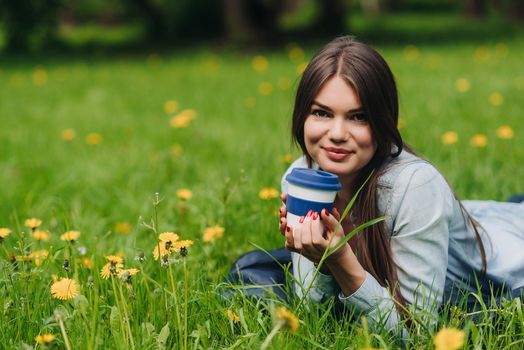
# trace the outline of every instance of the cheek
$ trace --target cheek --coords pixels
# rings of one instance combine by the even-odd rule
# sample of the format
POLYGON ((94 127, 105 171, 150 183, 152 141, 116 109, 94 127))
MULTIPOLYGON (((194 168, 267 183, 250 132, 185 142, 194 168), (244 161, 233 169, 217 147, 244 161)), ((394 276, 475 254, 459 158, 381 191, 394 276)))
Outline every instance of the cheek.
POLYGON ((310 143, 309 144, 317 142, 322 136, 323 132, 318 123, 316 123, 310 119, 307 119, 304 125, 304 137, 306 144, 310 143))

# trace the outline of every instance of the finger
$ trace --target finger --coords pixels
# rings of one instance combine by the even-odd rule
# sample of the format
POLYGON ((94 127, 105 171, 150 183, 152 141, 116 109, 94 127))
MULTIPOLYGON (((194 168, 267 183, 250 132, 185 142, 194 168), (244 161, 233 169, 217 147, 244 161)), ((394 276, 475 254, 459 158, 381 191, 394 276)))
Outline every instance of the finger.
POLYGON ((286 203, 287 199, 287 194, 283 193, 281 193, 280 196, 281 199, 284 204, 286 203))
POLYGON ((280 232, 284 237, 286 233, 287 219, 286 217, 281 217, 280 219, 279 228, 280 232))
POLYGON ((337 221, 340 220, 341 216, 338 210, 334 207, 333 206, 332 215, 336 217, 335 218, 337 221))
MULTIPOLYGON (((299 225, 293 228, 291 228, 291 236, 293 237, 293 241, 292 241, 295 251, 299 252, 303 249, 302 242, 302 232, 303 224, 302 226, 303 221, 303 217, 301 218, 302 222, 299 221, 299 225)), ((286 231, 286 238, 288 234, 286 231)))
POLYGON ((287 215, 287 208, 283 205, 282 205, 279 210, 279 213, 280 217, 286 217, 287 215))
POLYGON ((337 234, 342 228, 337 219, 336 219, 334 214, 330 214, 327 210, 323 209, 321 213, 322 220, 325 227, 328 232, 337 234))
POLYGON ((313 247, 317 248, 322 248, 325 241, 323 234, 324 228, 322 224, 320 218, 320 216, 316 211, 313 215, 311 223, 311 239, 313 247))
POLYGON ((294 236, 295 232, 293 232, 293 228, 289 226, 287 226, 285 230, 285 238, 286 236, 285 245, 286 249, 297 252, 297 250, 295 246, 294 236))
POLYGON ((301 227, 301 242, 303 249, 310 249, 312 245, 311 232, 311 225, 313 212, 311 209, 306 216, 303 222, 300 227, 301 227))

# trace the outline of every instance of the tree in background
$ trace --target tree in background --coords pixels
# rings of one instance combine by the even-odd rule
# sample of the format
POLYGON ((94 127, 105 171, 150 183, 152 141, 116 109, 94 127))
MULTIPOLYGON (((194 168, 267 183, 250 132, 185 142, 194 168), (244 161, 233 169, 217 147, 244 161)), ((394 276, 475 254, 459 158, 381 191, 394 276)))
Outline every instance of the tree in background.
POLYGON ((6 46, 9 50, 20 51, 35 51, 44 47, 55 38, 56 32, 58 15, 62 7, 62 0, 0 0, 0 20, 3 24, 6 37, 6 46))

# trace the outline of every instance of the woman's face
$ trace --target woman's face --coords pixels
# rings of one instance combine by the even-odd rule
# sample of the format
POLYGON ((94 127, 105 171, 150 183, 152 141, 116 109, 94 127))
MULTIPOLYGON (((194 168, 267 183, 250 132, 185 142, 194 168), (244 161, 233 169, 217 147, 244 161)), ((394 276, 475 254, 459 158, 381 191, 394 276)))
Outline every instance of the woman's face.
POLYGON ((324 84, 314 99, 310 112, 305 121, 304 128, 304 138, 307 151, 314 161, 319 164, 320 168, 338 175, 342 183, 352 183, 361 169, 370 162, 376 151, 377 147, 373 137, 371 129, 359 98, 356 93, 355 89, 339 76, 334 76, 324 84))

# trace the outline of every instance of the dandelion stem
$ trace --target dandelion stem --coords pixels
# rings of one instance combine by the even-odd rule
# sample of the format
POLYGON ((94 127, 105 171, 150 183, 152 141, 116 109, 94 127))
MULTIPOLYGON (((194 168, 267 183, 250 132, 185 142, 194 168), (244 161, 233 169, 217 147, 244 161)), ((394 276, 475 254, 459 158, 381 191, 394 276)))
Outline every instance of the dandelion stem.
POLYGON ((175 283, 171 264, 169 264, 169 274, 172 290, 174 302, 175 312, 177 324, 177 330, 179 334, 178 340, 179 342, 179 346, 183 340, 182 336, 181 323, 179 309, 178 304, 178 300, 176 290, 176 285, 175 283))
POLYGON ((71 350, 71 346, 70 346, 68 338, 64 325, 62 318, 60 317, 58 321, 59 321, 59 325, 61 330, 62 335, 64 339, 64 343, 67 350, 71 350))
POLYGON ((187 349, 187 338, 188 327, 187 325, 188 321, 188 317, 187 302, 188 304, 187 297, 187 281, 186 264, 186 260, 187 259, 183 258, 183 263, 184 283, 184 349, 188 350, 187 349))
POLYGON ((270 344, 273 338, 280 330, 284 325, 285 322, 283 321, 279 321, 268 335, 262 344, 260 349, 263 350, 267 348, 270 344))
POLYGON ((124 315, 124 319, 127 327, 129 339, 131 343, 131 349, 135 350, 134 340, 132 335, 130 323, 128 315, 127 307, 127 303, 124 297, 121 284, 119 284, 119 290, 120 296, 122 300, 123 309, 125 314, 124 315))
POLYGON ((123 325, 122 314, 122 308, 120 305, 119 299, 113 275, 111 275, 112 286, 116 305, 119 311, 120 321, 120 327, 122 334, 126 340, 126 344, 127 342, 127 337, 125 336, 126 332, 126 331, 123 325))

